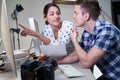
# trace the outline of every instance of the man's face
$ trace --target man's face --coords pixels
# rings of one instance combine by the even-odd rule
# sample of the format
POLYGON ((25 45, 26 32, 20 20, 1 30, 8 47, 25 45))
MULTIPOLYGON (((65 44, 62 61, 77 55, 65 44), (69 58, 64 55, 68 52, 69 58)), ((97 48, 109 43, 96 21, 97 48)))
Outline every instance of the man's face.
POLYGON ((82 26, 80 27, 84 26, 85 21, 85 17, 83 13, 82 15, 82 9, 80 5, 75 5, 74 8, 74 13, 73 18, 75 21, 75 26, 77 27, 82 26))

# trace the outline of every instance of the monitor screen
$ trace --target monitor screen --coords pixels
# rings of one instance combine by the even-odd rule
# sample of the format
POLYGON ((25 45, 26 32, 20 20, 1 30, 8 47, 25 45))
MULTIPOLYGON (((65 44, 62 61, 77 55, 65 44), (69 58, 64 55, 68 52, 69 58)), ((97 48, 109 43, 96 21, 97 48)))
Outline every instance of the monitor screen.
MULTIPOLYGON (((42 44, 42 43, 37 37, 33 37, 33 40, 32 38, 34 45, 34 49, 36 56, 40 56, 41 52, 40 48, 40 44, 42 44)), ((39 28, 38 23, 32 16, 30 19, 29 17, 29 21, 30 29, 31 29, 37 32, 39 32, 39 28)))
POLYGON ((7 56, 10 63, 13 71, 15 74, 16 75, 17 74, 16 70, 15 66, 16 68, 15 64, 14 55, 13 56, 14 53, 13 52, 12 43, 10 35, 10 30, 8 22, 7 11, 6 6, 6 2, 5 1, 7 0, 2 0, 2 4, 1 13, 1 34, 2 32, 1 36, 2 35, 4 47, 5 47, 6 55, 7 56))

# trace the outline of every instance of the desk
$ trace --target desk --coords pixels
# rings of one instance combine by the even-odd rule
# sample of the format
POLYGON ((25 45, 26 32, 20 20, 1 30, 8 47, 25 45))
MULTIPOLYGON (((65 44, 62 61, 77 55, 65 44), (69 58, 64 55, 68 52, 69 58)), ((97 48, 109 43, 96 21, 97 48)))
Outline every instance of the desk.
MULTIPOLYGON (((55 80, 95 80, 95 78, 90 70, 91 69, 84 69, 80 63, 73 63, 75 64, 70 64, 77 69, 85 75, 86 76, 75 78, 68 78, 59 71, 61 70, 57 69, 55 72, 55 80)), ((20 77, 21 77, 20 73, 20 69, 17 69, 17 78, 15 79, 15 77, 12 71, 8 72, 0 73, 0 80, 17 80, 21 80, 20 77)))
MULTIPOLYGON (((78 70, 86 76, 74 78, 68 78, 59 71, 61 70, 57 69, 55 72, 55 80, 96 80, 94 76, 90 70, 91 69, 84 69, 82 65, 80 64, 82 63, 73 63, 75 64, 70 64, 78 70)), ((73 74, 74 74, 74 73, 73 72, 73 74)))

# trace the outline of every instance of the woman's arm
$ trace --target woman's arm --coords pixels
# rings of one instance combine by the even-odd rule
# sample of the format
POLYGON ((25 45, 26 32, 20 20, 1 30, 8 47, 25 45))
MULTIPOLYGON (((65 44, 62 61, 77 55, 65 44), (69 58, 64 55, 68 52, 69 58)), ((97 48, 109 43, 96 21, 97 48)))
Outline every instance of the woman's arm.
POLYGON ((43 35, 37 32, 23 26, 24 25, 19 24, 19 26, 23 29, 21 33, 22 36, 27 36, 28 35, 36 37, 42 41, 43 41, 43 43, 47 45, 50 44, 51 40, 43 35))

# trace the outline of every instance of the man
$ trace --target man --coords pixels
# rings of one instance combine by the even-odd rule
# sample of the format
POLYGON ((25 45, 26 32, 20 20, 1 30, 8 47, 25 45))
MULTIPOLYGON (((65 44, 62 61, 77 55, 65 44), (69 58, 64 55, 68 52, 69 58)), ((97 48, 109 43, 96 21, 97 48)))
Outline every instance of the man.
POLYGON ((59 64, 66 63, 72 63, 77 61, 80 60, 80 61, 83 65, 86 68, 90 68, 96 64, 102 73, 103 75, 98 78, 97 80, 120 80, 120 30, 116 28, 113 24, 107 21, 103 21, 98 19, 99 14, 100 16, 101 9, 97 0, 77 0, 74 7, 74 14, 73 18, 75 19, 75 23, 78 28, 79 26, 85 29, 84 30, 81 40, 78 44, 77 40, 78 34, 76 29, 73 29, 71 33, 71 38, 75 48, 75 51, 64 58, 58 61, 59 64))

